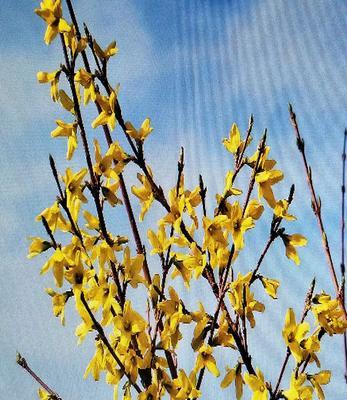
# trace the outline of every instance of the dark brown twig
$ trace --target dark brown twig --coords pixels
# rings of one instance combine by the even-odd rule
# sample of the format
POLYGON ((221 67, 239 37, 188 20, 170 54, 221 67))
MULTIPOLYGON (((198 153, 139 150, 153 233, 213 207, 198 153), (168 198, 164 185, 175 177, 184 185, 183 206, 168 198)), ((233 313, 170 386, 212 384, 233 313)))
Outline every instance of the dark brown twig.
POLYGON ((43 389, 51 395, 52 400, 61 400, 63 399, 41 379, 29 366, 26 360, 21 354, 17 352, 16 357, 16 361, 19 366, 20 366, 30 374, 34 380, 36 380, 43 389))

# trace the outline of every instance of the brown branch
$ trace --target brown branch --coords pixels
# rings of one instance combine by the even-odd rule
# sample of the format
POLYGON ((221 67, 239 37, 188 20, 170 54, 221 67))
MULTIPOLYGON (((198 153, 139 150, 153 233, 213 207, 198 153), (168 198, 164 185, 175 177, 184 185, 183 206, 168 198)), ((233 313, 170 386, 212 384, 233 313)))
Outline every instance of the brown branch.
POLYGON ((296 116, 294 112, 291 104, 289 104, 289 109, 290 119, 296 136, 298 149, 302 156, 308 186, 311 193, 311 198, 313 211, 317 219, 318 224, 322 238, 324 251, 325 251, 328 266, 331 277, 337 296, 340 300, 341 305, 344 311, 346 317, 346 311, 343 302, 341 302, 340 290, 331 254, 328 239, 324 228, 323 221, 321 214, 321 203, 319 198, 316 194, 312 178, 312 172, 307 160, 304 141, 301 136, 297 122, 296 116))
POLYGON ((16 361, 19 366, 20 366, 30 374, 34 380, 36 380, 43 389, 51 395, 52 400, 62 400, 62 398, 52 389, 30 368, 25 358, 21 356, 21 354, 17 352, 16 357, 16 361))

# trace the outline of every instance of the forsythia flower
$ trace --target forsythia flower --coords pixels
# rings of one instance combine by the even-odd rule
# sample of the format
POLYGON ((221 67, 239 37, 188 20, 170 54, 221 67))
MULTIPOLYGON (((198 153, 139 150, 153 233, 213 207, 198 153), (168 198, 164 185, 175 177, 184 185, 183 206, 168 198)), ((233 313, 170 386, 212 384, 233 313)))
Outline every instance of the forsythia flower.
POLYGON ((114 91, 112 90, 109 97, 103 96, 97 93, 96 96, 96 101, 102 110, 96 119, 92 122, 92 126, 94 129, 99 126, 104 125, 108 125, 111 131, 113 131, 115 127, 116 121, 115 110, 115 106, 117 98, 118 90, 114 91))
POLYGON ((327 370, 323 370, 316 374, 312 375, 307 375, 308 380, 310 381, 313 386, 316 393, 319 399, 320 400, 324 400, 325 398, 321 385, 325 385, 329 383, 330 381, 331 376, 331 372, 327 370))
POLYGON ((43 216, 46 220, 50 229, 51 229, 53 233, 55 232, 57 228, 63 231, 67 231, 68 230, 66 221, 62 215, 57 201, 52 206, 47 208, 40 213, 36 218, 37 221, 40 221, 43 216))
POLYGON ((84 88, 84 105, 88 104, 90 100, 95 101, 96 99, 96 93, 93 80, 92 74, 88 73, 85 69, 81 68, 75 75, 74 78, 75 82, 77 82, 81 84, 84 88))
POLYGON ((347 327, 347 322, 344 316, 344 312, 341 307, 339 302, 337 299, 333 299, 326 293, 322 292, 321 294, 317 294, 313 299, 311 308, 314 315, 318 323, 329 335, 338 334, 342 334, 346 331, 347 327))
POLYGON ((242 217, 242 210, 238 202, 236 202, 231 205, 227 205, 227 213, 228 219, 225 224, 226 229, 231 232, 233 240, 236 250, 242 249, 244 246, 244 240, 243 236, 246 231, 254 227, 253 221, 251 217, 242 217))
POLYGON ((241 365, 242 364, 238 363, 235 368, 228 368, 227 366, 227 372, 221 383, 221 388, 225 388, 228 387, 235 379, 236 399, 239 400, 242 398, 243 390, 243 380, 241 372, 241 365))
POLYGON ((188 377, 183 369, 180 369, 178 373, 178 377, 172 381, 173 387, 176 389, 170 391, 170 395, 173 395, 173 398, 179 400, 184 400, 188 399, 188 400, 197 398, 201 396, 201 392, 196 389, 196 385, 193 373, 188 377))
POLYGON ((122 314, 114 317, 114 325, 117 330, 117 334, 120 340, 120 344, 126 348, 128 347, 131 340, 132 336, 144 331, 147 325, 146 321, 142 317, 141 315, 132 309, 130 301, 126 301, 124 307, 122 314))
POLYGON ((118 49, 116 46, 116 42, 114 41, 109 44, 105 50, 102 50, 101 48, 95 40, 93 40, 93 47, 95 52, 99 58, 107 60, 112 56, 118 53, 118 49))
POLYGON ((261 275, 260 279, 267 294, 273 298, 273 299, 277 299, 277 291, 280 284, 281 283, 277 280, 266 278, 262 276, 261 275))
POLYGON ((300 259, 298 255, 297 251, 295 247, 302 246, 306 246, 307 242, 307 239, 303 236, 299 234, 288 235, 286 234, 282 234, 281 237, 285 246, 286 250, 286 257, 292 260, 298 265, 300 264, 300 259))
POLYGON ((168 249, 172 242, 172 240, 171 239, 167 237, 165 227, 164 225, 160 225, 157 234, 149 228, 147 235, 150 242, 152 246, 151 255, 156 254, 162 254, 168 249))
POLYGON ((205 344, 199 348, 199 351, 194 369, 197 371, 205 367, 215 376, 218 377, 220 374, 216 364, 216 361, 212 354, 213 350, 211 346, 205 344))
POLYGON ((217 247, 226 247, 228 243, 222 229, 224 225, 228 218, 224 215, 220 215, 210 219, 204 216, 203 220, 204 236, 203 246, 203 250, 209 249, 207 250, 213 251, 217 247))
POLYGON ((265 308, 263 304, 254 299, 254 294, 250 290, 249 284, 253 272, 250 272, 245 275, 238 273, 237 279, 231 283, 231 289, 229 293, 228 293, 230 301, 234 309, 238 314, 242 316, 245 314, 247 319, 248 319, 252 328, 255 326, 255 321, 253 313, 255 311, 259 312, 263 312, 265 308))
POLYGON ((253 393, 252 398, 252 400, 267 400, 268 398, 268 390, 262 373, 257 367, 256 374, 257 375, 253 375, 246 372, 244 375, 244 379, 247 385, 249 386, 253 393))
POLYGON ((142 222, 145 214, 146 214, 154 200, 154 196, 152 190, 151 185, 146 176, 138 173, 137 176, 138 180, 142 183, 142 187, 138 187, 132 186, 131 190, 133 194, 139 198, 142 206, 140 216, 139 218, 142 222))
POLYGON ((296 321, 294 312, 291 308, 286 312, 285 322, 285 326, 282 332, 283 337, 286 344, 289 348, 296 361, 299 363, 303 360, 304 350, 301 344, 309 330, 309 323, 305 322, 297 324, 296 321))
POLYGON ((139 141, 144 141, 147 137, 153 130, 153 127, 151 127, 149 118, 146 118, 143 122, 139 130, 136 130, 132 124, 130 123, 132 122, 126 122, 126 133, 134 139, 138 140, 139 141))
POLYGON ((251 140, 251 137, 246 144, 244 141, 241 141, 241 136, 238 127, 235 123, 233 123, 229 133, 229 138, 227 139, 223 139, 223 144, 228 151, 236 156, 243 150, 244 146, 247 146, 251 140))
POLYGON ((291 377, 290 386, 291 387, 287 390, 283 391, 283 394, 287 400, 312 400, 313 396, 313 388, 309 386, 304 386, 304 382, 305 383, 307 378, 306 374, 299 374, 297 378, 296 377, 294 372, 291 377))
POLYGON ((66 174, 62 178, 66 186, 67 205, 69 209, 72 205, 74 199, 77 198, 84 203, 87 202, 87 199, 83 193, 81 183, 83 179, 87 173, 87 169, 85 168, 74 174, 71 169, 67 167, 66 174))
POLYGON ((61 324, 64 325, 65 323, 65 305, 68 299, 72 294, 72 292, 58 293, 53 290, 54 289, 48 288, 45 290, 48 295, 52 297, 53 314, 56 317, 60 316, 61 324))
POLYGON ((59 95, 59 100, 64 109, 69 112, 73 114, 75 114, 74 104, 73 100, 69 97, 65 91, 61 89, 58 93, 59 95))
POLYGON ((47 28, 45 33, 44 40, 47 45, 51 43, 58 33, 69 32, 71 28, 67 22, 62 18, 62 11, 61 0, 43 0, 40 4, 41 9, 35 9, 35 13, 41 17, 47 24, 47 28))
POLYGON ((278 217, 291 221, 296 220, 296 217, 290 214, 288 214, 289 202, 285 199, 277 201, 273 211, 274 211, 275 216, 278 217))
POLYGON ((46 83, 50 82, 51 83, 51 87, 50 91, 51 93, 51 97, 54 102, 57 102, 59 98, 59 94, 58 85, 61 71, 60 69, 50 73, 41 71, 40 70, 37 74, 37 78, 40 84, 41 83, 46 83))
POLYGON ((255 199, 251 199, 253 200, 250 200, 247 206, 245 211, 245 215, 246 217, 250 217, 254 220, 258 220, 261 216, 264 210, 264 206, 255 199))
POLYGON ((57 128, 52 131, 51 134, 52 137, 67 137, 68 139, 68 144, 66 157, 69 161, 71 159, 76 149, 78 144, 77 139, 77 124, 76 122, 72 123, 65 123, 64 121, 60 120, 56 120, 57 128))
POLYGON ((52 243, 49 242, 42 239, 38 237, 33 237, 29 239, 33 240, 29 248, 29 253, 27 256, 29 259, 34 257, 38 255, 52 247, 52 243))
POLYGON ((255 180, 258 184, 258 194, 259 198, 264 197, 270 207, 274 208, 276 204, 276 201, 272 190, 272 186, 277 183, 283 179, 283 173, 279 170, 274 170, 272 169, 277 162, 273 160, 267 159, 270 150, 270 146, 266 146, 264 151, 259 157, 259 149, 254 154, 254 155, 247 160, 247 164, 253 168, 259 158, 258 168, 255 180))
POLYGON ((65 252, 59 248, 57 248, 53 254, 49 259, 43 266, 41 270, 41 274, 47 273, 49 269, 52 269, 56 284, 59 287, 61 287, 63 283, 64 273, 64 267, 71 266, 75 263, 65 254, 65 252))

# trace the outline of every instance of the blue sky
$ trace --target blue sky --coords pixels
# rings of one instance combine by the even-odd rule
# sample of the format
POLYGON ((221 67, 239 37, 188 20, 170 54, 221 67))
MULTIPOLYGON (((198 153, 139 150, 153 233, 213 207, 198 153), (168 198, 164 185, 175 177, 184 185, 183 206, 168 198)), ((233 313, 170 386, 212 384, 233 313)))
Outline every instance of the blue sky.
MULTIPOLYGON (((309 245, 301 251, 302 264, 298 269, 285 259, 282 243, 276 244, 266 259, 263 272, 282 281, 278 302, 266 301, 267 311, 256 326, 263 345, 253 339, 251 343, 255 361, 269 379, 275 379, 285 351, 282 339, 273 334, 281 330, 285 309, 292 307, 299 311, 312 275, 316 276, 319 288, 333 293, 302 170, 287 112, 288 101, 294 105, 305 141, 317 189, 322 199, 324 217, 337 268, 340 254, 340 209, 341 151, 346 118, 346 44, 347 2, 318 0, 294 1, 151 1, 81 0, 74 2, 79 20, 87 22, 94 35, 103 45, 116 38, 120 53, 112 62, 110 77, 112 82, 121 84, 120 99, 125 117, 137 125, 149 115, 155 129, 148 143, 148 160, 163 187, 173 186, 176 160, 181 144, 186 148, 186 176, 190 185, 195 185, 199 173, 203 173, 210 195, 209 211, 213 209, 213 192, 220 191, 226 170, 231 167, 231 158, 221 147, 221 139, 226 136, 234 120, 244 130, 251 112, 255 118, 255 133, 259 136, 266 126, 272 154, 285 174, 285 182, 277 188, 277 197, 285 196, 290 183, 297 187, 293 210, 299 219, 287 229, 305 234, 309 239, 309 245)), ((0 240, 1 260, 1 337, 0 392, 5 399, 34 399, 37 385, 14 364, 15 351, 19 350, 27 357, 34 369, 66 399, 111 399, 111 391, 103 382, 83 381, 82 374, 91 354, 92 340, 77 348, 73 333, 76 322, 72 308, 67 313, 67 327, 63 328, 51 313, 50 300, 42 288, 52 285, 49 279, 39 277, 38 272, 44 259, 26 260, 27 236, 43 234, 40 226, 34 222, 34 217, 56 198, 55 188, 48 169, 48 153, 53 154, 62 169, 64 165, 65 141, 50 139, 50 132, 54 127, 54 120, 65 115, 48 100, 48 87, 36 84, 36 71, 53 70, 61 61, 57 42, 48 48, 43 42, 44 24, 32 11, 40 2, 3 0, 0 18, 2 32, 0 70, 2 78, 0 95, 1 129, 1 225, 3 233, 0 240)), ((342 337, 324 339, 321 357, 322 367, 334 371, 331 385, 326 389, 327 399, 343 400, 347 394, 343 378, 342 337)), ((231 397, 231 390, 222 392, 206 378, 204 399, 231 397)), ((260 232, 246 243, 256 252, 262 248, 264 239, 260 232)), ((220 369, 233 362, 226 354, 219 354, 220 369)), ((120 217, 118 224, 119 233, 128 231, 127 221, 120 217)), ((196 303, 200 291, 192 289, 186 300, 196 303)), ((76 167, 83 161, 79 152, 73 163, 76 167)), ((254 259, 241 258, 246 267, 254 259)), ((95 117, 92 110, 86 119, 95 117)), ((215 306, 211 296, 211 310, 215 306)), ((182 346, 181 353, 189 349, 182 346)), ((160 214, 154 210, 152 216, 160 214)))

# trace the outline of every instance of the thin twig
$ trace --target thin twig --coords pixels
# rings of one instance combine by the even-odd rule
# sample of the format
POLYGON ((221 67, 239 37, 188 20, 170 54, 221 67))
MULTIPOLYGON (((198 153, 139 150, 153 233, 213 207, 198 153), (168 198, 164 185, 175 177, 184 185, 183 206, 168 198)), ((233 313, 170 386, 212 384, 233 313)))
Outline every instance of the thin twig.
POLYGON ((341 300, 339 284, 337 278, 332 258, 329 244, 327 236, 325 231, 321 214, 321 203, 319 197, 317 197, 312 178, 312 172, 306 157, 304 140, 302 139, 297 122, 296 117, 291 104, 289 104, 289 109, 290 119, 296 136, 298 149, 302 156, 303 161, 307 180, 308 186, 310 190, 311 194, 312 207, 317 219, 322 238, 323 243, 323 247, 325 252, 330 274, 337 296, 340 300, 340 302, 346 317, 346 311, 343 303, 341 300))
POLYGON ((34 380, 36 380, 43 389, 51 395, 52 400, 62 400, 62 398, 52 389, 30 368, 26 360, 21 354, 17 352, 16 356, 16 360, 17 364, 23 368, 25 370, 32 376, 34 380))

